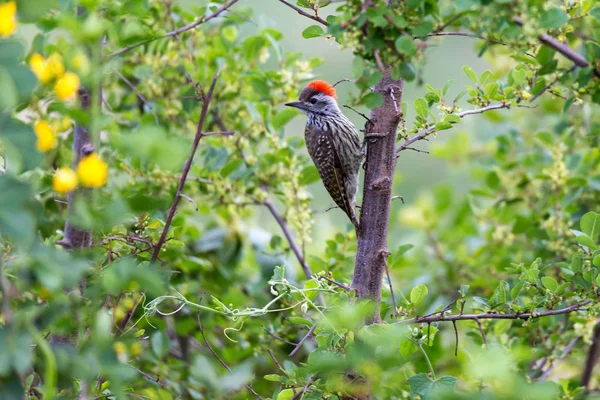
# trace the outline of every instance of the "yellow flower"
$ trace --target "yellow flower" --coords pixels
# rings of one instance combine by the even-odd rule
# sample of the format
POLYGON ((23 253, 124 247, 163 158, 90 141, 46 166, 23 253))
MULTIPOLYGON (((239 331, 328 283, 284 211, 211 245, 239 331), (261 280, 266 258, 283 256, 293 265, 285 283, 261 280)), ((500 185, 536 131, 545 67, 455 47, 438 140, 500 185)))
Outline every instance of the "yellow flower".
POLYGON ((72 72, 68 72, 58 80, 54 86, 54 91, 60 100, 70 100, 74 99, 80 84, 79 77, 72 72))
POLYGON ((55 134, 51 127, 46 121, 41 120, 36 123, 34 127, 34 131, 37 137, 37 149, 42 152, 46 152, 55 147, 56 143, 56 139, 55 134))
POLYGON ((29 60, 29 64, 31 69, 42 84, 49 82, 52 78, 52 72, 49 66, 47 61, 38 53, 34 53, 29 60))
POLYGON ((82 158, 78 165, 77 172, 79 179, 84 186, 91 187, 100 187, 106 184, 108 171, 108 167, 97 153, 93 153, 88 156, 82 158))
POLYGON ((10 1, 1 5, 0 6, 0 37, 7 37, 13 34, 17 28, 16 9, 16 5, 15 1, 10 1))
POLYGON ((71 72, 66 72, 56 83, 54 89, 56 94, 58 98, 64 101, 74 99, 80 85, 80 81, 79 77, 75 74, 71 72))
POLYGON ((61 55, 57 53, 52 53, 54 54, 51 54, 47 61, 47 64, 52 74, 55 78, 59 78, 62 77, 65 72, 65 68, 63 62, 62 56, 61 55))
POLYGON ((77 176, 74 171, 70 168, 59 168, 55 173, 53 177, 53 187, 55 191, 64 194, 70 193, 72 191, 77 187, 78 181, 77 176))
POLYGON ((531 93, 530 93, 527 91, 523 91, 522 94, 522 98, 525 100, 527 100, 532 97, 531 93))

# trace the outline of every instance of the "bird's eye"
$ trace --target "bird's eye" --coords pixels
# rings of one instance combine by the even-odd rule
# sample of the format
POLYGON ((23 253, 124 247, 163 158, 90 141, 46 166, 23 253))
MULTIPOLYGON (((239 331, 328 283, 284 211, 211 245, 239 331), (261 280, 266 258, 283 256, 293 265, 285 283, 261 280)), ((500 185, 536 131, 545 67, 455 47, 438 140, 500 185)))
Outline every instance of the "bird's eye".
POLYGON ((313 98, 310 99, 310 103, 312 104, 316 104, 317 103, 317 99, 313 97, 313 98))

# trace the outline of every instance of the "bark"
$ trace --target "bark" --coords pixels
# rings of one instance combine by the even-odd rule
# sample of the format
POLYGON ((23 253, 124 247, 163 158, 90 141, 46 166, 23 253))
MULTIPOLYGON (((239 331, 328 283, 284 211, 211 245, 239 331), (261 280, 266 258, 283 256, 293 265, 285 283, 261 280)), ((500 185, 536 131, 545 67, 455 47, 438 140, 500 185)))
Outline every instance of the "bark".
MULTIPOLYGON (((75 226, 71 223, 71 219, 77 196, 87 196, 86 192, 90 189, 78 189, 68 194, 68 213, 67 220, 65 224, 64 236, 62 240, 56 242, 67 249, 78 249, 91 247, 92 242, 92 235, 90 231, 84 230, 75 226)), ((72 170, 76 170, 80 160, 84 156, 90 154, 94 150, 87 127, 77 124, 74 129, 74 135, 72 148, 73 154, 72 170)), ((79 96, 82 107, 85 109, 90 109, 90 102, 89 93, 83 89, 79 89, 79 96)))
POLYGON ((581 381, 581 385, 585 387, 587 393, 590 391, 593 372, 596 363, 598 358, 600 347, 600 324, 597 324, 594 328, 594 332, 592 342, 589 349, 587 356, 581 381))
POLYGON ((389 253, 387 247, 388 231, 396 157, 395 145, 396 141, 396 131, 401 119, 401 100, 403 88, 403 81, 384 76, 374 90, 382 96, 384 101, 382 105, 372 111, 366 129, 367 152, 365 174, 363 189, 363 202, 361 207, 360 224, 354 273, 352 288, 356 290, 359 298, 371 298, 374 305, 374 311, 366 323, 375 323, 380 322, 380 306, 382 281, 389 253))

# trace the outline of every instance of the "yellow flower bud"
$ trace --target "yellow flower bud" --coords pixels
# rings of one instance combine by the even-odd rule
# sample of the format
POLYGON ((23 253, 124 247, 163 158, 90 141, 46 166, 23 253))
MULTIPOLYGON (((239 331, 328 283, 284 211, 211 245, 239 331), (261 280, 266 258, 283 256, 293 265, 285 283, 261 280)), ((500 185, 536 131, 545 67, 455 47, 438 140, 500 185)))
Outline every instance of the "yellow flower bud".
POLYGON ((113 343, 113 348, 117 354, 121 354, 126 353, 127 349, 126 345, 122 342, 120 341, 113 343))
POLYGON ((55 147, 56 143, 56 139, 55 134, 51 127, 46 121, 41 120, 36 123, 34 127, 34 131, 37 137, 37 149, 41 152, 46 152, 55 147))
POLYGON ((533 95, 527 91, 523 91, 522 93, 522 97, 524 100, 528 100, 533 95))
POLYGON ((53 187, 55 191, 64 194, 70 193, 72 191, 77 187, 78 181, 77 177, 74 171, 70 168, 61 168, 56 171, 53 177, 53 187))
POLYGON ((34 53, 29 60, 29 64, 31 69, 42 84, 49 82, 52 78, 52 74, 51 70, 48 65, 48 63, 39 53, 34 53))
POLYGON ((62 77, 65 72, 65 68, 63 62, 62 56, 58 53, 54 53, 48 58, 47 63, 49 68, 53 76, 58 79, 58 78, 62 77))
POLYGON ((89 187, 100 187, 106 184, 108 172, 108 167, 96 152, 91 154, 81 159, 77 169, 77 174, 82 185, 89 187))
POLYGON ((0 37, 7 37, 12 35, 15 31, 17 27, 16 9, 16 5, 15 1, 10 1, 0 5, 0 37))
POLYGON ((130 352, 132 356, 136 356, 142 353, 143 349, 142 343, 136 342, 130 346, 130 352))
POLYGON ((79 77, 75 74, 71 72, 66 72, 56 83, 54 89, 56 94, 58 98, 64 101, 70 100, 74 98, 78 90, 80 85, 80 81, 79 77))

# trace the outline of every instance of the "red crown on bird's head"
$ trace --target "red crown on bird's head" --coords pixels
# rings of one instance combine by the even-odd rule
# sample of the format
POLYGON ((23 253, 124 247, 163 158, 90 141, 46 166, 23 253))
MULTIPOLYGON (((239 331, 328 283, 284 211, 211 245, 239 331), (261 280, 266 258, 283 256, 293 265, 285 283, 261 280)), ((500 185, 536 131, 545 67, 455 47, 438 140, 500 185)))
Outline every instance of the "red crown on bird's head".
POLYGON ((315 80, 311 82, 306 86, 315 90, 315 91, 323 93, 332 97, 335 99, 336 97, 336 92, 334 87, 328 83, 322 80, 315 80))

